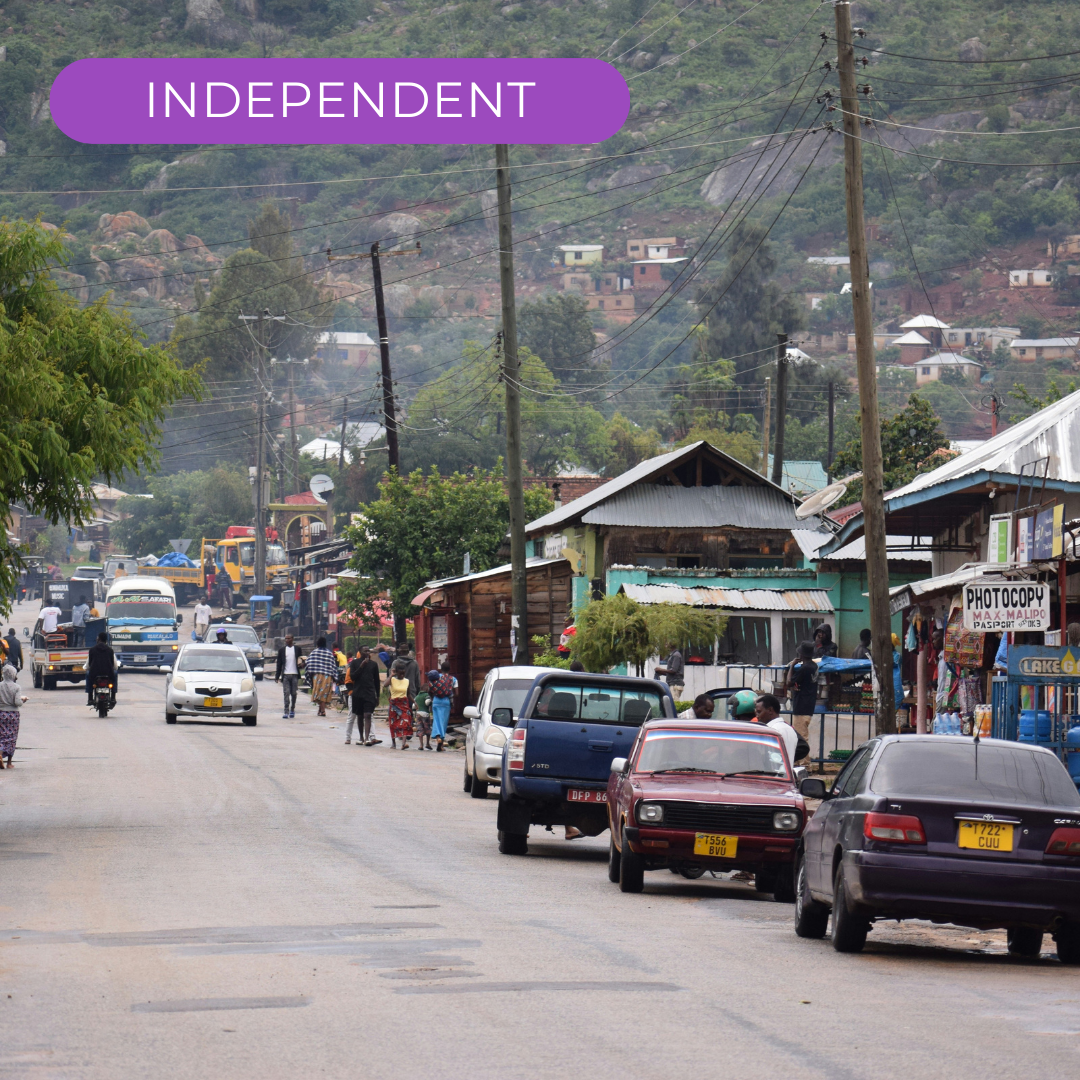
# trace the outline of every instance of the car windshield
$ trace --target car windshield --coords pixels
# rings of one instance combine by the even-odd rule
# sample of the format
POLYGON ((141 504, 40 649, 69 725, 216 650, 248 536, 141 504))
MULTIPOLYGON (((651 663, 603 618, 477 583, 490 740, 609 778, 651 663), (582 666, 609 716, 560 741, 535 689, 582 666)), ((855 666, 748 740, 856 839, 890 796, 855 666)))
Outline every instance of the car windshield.
POLYGON ((247 671, 247 664, 241 655, 229 649, 204 648, 200 649, 188 649, 181 655, 178 665, 178 670, 183 671, 225 673, 242 673, 247 671))
POLYGON ((175 620, 175 608, 172 598, 165 596, 153 595, 126 594, 114 597, 107 603, 106 614, 107 619, 131 618, 140 619, 157 618, 175 620))
MULTIPOLYGON (((258 644, 259 640, 258 636, 252 628, 232 625, 233 626, 224 627, 231 642, 245 646, 251 644, 258 644)), ((211 636, 216 634, 218 627, 211 629, 211 636)))
POLYGON ((639 726, 647 720, 662 717, 664 713, 659 692, 648 690, 634 690, 618 686, 576 685, 559 682, 545 686, 533 710, 533 718, 556 720, 571 720, 639 726))
POLYGON ((510 708, 513 714, 517 718, 528 691, 533 681, 529 679, 505 679, 496 681, 493 686, 487 709, 488 714, 499 708, 510 708))
POLYGON ((255 560, 255 542, 253 541, 241 542, 239 545, 242 565, 246 566, 254 566, 255 560))
POLYGON ((266 548, 266 565, 279 565, 286 564, 288 560, 283 546, 279 544, 268 544, 266 548))
POLYGON ((663 728, 647 732, 638 757, 636 772, 705 772, 729 775, 744 773, 789 778, 778 738, 770 734, 663 728))
POLYGON ((938 797, 961 801, 985 802, 1072 807, 1080 806, 1080 795, 1061 762, 1052 755, 1021 746, 981 745, 966 741, 937 740, 932 744, 925 742, 891 743, 885 748, 871 778, 870 789, 879 794, 938 797))

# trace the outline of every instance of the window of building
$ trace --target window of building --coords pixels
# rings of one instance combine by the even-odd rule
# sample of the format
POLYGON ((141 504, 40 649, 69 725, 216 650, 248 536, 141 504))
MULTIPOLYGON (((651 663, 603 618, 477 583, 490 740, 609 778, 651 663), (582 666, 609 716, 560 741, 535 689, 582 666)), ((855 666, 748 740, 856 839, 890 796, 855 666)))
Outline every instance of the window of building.
POLYGON ((1036 357, 1041 357, 1044 353, 1044 349, 1041 347, 1036 347, 1035 352, 1036 357))
POLYGON ((643 265, 639 267, 639 273, 643 276, 646 272, 647 268, 643 265))
POLYGON ((574 256, 575 260, 583 260, 583 253, 579 251, 578 252, 574 252, 574 256))
POLYGON ((598 305, 600 309, 604 309, 605 307, 605 300, 601 299, 598 301, 598 305))
POLYGON ((1017 353, 1021 356, 1025 356, 1027 352, 1027 348, 1019 348, 1017 353))
POLYGON ((766 617, 754 616, 730 615, 724 634, 719 640, 719 662, 761 666, 771 664, 770 618, 766 617))
POLYGON ((930 375, 931 371, 931 367, 924 366, 922 369, 922 374, 928 376, 930 375))
POLYGON ((630 247, 630 251, 633 252, 639 252, 640 250, 640 245, 631 245, 630 247))

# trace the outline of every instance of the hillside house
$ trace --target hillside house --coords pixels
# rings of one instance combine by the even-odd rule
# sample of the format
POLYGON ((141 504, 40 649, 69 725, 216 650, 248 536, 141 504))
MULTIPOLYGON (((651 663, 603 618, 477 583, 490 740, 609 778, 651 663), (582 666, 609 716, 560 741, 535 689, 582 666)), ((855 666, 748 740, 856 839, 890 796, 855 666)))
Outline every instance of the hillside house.
POLYGON ((926 383, 940 380, 945 370, 957 370, 967 379, 978 381, 981 377, 983 365, 960 354, 945 352, 941 352, 924 358, 915 365, 916 387, 926 383))
POLYGON ((328 332, 320 335, 316 340, 316 358, 323 361, 335 361, 345 366, 362 367, 377 357, 377 345, 368 334, 363 332, 328 332))
POLYGON ((901 324, 900 329, 904 331, 914 330, 927 339, 935 350, 941 350, 945 345, 942 332, 950 329, 949 325, 932 315, 919 314, 901 324))
POLYGON ((558 250, 562 252, 564 266, 577 268, 585 265, 600 265, 603 261, 604 245, 561 245, 558 250))
POLYGON ((1074 360, 1080 359, 1078 347, 1080 337, 1066 337, 1039 339, 1030 339, 1014 338, 1010 345, 1010 351, 1014 359, 1025 362, 1033 362, 1037 360, 1067 358, 1074 360))
POLYGON ((598 310, 604 313, 607 318, 617 321, 632 321, 635 316, 635 301, 633 292, 628 290, 615 295, 592 294, 586 297, 587 310, 598 310))
POLYGON ((1052 287, 1053 283, 1052 276, 1052 271, 1043 269, 1034 269, 1030 270, 1009 270, 1009 288, 1035 287, 1052 287))
POLYGON ((633 279, 635 287, 650 286, 662 286, 666 283, 663 274, 663 268, 675 266, 688 261, 684 256, 677 258, 666 258, 646 260, 634 260, 634 266, 633 279))
POLYGON ((1019 328, 997 326, 993 327, 966 327, 950 328, 944 335, 945 344, 950 347, 971 348, 982 347, 992 352, 1001 344, 1009 346, 1015 338, 1020 336, 1019 328))
POLYGON ((825 267, 834 276, 849 276, 850 256, 811 256, 806 259, 808 265, 825 267))
POLYGON ((933 349, 930 341, 916 330, 911 330, 893 341, 892 345, 900 349, 900 365, 911 366, 930 355, 933 349))
POLYGON ((636 238, 627 240, 627 257, 632 260, 651 259, 663 259, 683 255, 683 247, 675 237, 662 237, 660 238, 636 238))

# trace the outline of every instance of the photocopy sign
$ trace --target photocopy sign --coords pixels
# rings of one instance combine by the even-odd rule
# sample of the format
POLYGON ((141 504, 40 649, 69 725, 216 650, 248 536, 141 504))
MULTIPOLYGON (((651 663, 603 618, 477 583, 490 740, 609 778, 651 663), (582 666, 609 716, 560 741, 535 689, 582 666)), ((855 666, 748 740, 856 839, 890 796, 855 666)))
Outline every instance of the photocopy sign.
POLYGON ((964 613, 964 625, 966 629, 984 632, 1029 631, 1049 629, 1050 623, 1050 590, 1047 584, 1029 582, 997 582, 966 584, 963 589, 964 613))
POLYGON ((407 58, 403 59, 335 58, 91 58, 65 66, 53 83, 49 107, 59 128, 74 140, 93 144, 589 144, 605 140, 621 128, 629 111, 629 90, 616 68, 597 59, 537 58, 407 58))

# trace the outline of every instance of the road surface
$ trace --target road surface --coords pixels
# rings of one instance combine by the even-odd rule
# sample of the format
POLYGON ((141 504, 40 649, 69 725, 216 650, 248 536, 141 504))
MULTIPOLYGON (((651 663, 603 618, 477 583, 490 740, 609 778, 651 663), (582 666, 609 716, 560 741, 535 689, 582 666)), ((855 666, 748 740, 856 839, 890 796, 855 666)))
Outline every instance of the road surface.
POLYGON ((1057 963, 1049 937, 1039 962, 1008 958, 1002 934, 906 925, 875 928, 863 956, 844 956, 793 935, 790 907, 762 898, 740 883, 649 874, 643 895, 623 895, 606 878, 607 837, 571 842, 540 830, 524 859, 499 855, 495 843, 496 797, 475 801, 461 791, 462 755, 345 746, 341 717, 320 719, 304 697, 295 721, 282 720, 277 686, 263 682, 259 726, 163 723, 163 675, 126 676, 118 709, 104 721, 85 706, 81 690, 30 691, 14 769, 0 777, 0 1076, 114 1080, 353 1077, 375 1080, 426 1078, 710 1077, 949 1078, 1073 1077, 1080 1071, 1080 972, 1057 963))

